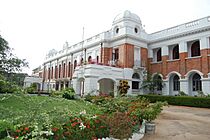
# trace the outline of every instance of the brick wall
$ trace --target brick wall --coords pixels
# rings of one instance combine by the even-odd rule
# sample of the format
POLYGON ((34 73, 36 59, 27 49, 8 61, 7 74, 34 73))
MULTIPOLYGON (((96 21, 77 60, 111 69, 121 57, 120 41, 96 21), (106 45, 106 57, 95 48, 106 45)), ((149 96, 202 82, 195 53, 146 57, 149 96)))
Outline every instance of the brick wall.
POLYGON ((120 67, 127 68, 133 68, 134 64, 134 45, 128 44, 124 44, 120 46, 119 49, 119 63, 118 63, 120 67))
POLYGON ((207 77, 208 77, 208 73, 210 70, 210 58, 208 55, 210 51, 209 49, 203 49, 205 50, 201 50, 201 57, 188 58, 188 56, 187 52, 181 53, 179 55, 180 59, 177 60, 167 61, 168 60, 168 56, 162 56, 162 62, 158 63, 152 63, 152 59, 148 59, 148 60, 150 64, 148 69, 151 74, 155 73, 157 72, 162 74, 164 78, 165 79, 168 74, 169 73, 173 71, 179 72, 181 75, 183 79, 185 74, 191 70, 197 70, 203 73, 204 75, 202 76, 207 77))

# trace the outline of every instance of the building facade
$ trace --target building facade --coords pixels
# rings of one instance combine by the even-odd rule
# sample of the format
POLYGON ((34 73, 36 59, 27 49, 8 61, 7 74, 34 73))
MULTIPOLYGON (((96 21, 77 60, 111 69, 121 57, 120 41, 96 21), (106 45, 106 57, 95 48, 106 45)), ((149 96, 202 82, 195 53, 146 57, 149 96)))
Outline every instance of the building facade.
POLYGON ((150 34, 146 33, 142 25, 140 18, 135 14, 125 10, 124 12, 116 16, 113 21, 111 29, 102 33, 96 35, 71 46, 67 42, 60 51, 52 50, 46 55, 46 59, 43 65, 43 79, 42 90, 48 90, 52 89, 57 90, 68 87, 72 87, 75 89, 76 93, 82 96, 89 93, 93 94, 97 94, 99 91, 103 93, 109 93, 113 92, 116 94, 118 84, 120 80, 126 79, 131 87, 127 93, 130 94, 142 93, 141 84, 145 76, 148 72, 153 75, 159 72, 159 77, 164 81, 164 88, 157 89, 164 95, 173 95, 178 94, 178 91, 183 91, 187 94, 192 95, 196 95, 198 91, 202 91, 206 94, 210 94, 210 17, 207 17, 179 25, 150 34))

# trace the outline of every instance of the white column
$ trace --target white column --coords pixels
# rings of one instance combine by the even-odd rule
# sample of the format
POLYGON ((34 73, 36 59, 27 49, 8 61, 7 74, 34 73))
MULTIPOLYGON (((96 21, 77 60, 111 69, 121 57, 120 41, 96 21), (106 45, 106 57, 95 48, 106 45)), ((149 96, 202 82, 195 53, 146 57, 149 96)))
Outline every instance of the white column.
POLYGON ((164 85, 162 89, 162 94, 165 95, 169 95, 169 80, 163 80, 163 83, 164 85))
POLYGON ((179 53, 187 52, 187 42, 183 41, 182 40, 179 44, 179 53))
POLYGON ((200 40, 200 49, 205 49, 209 48, 209 38, 207 37, 202 37, 200 40))
POLYGON ((206 95, 210 94, 210 78, 203 78, 201 79, 202 83, 202 90, 205 95, 206 95))
POLYGON ((168 46, 163 46, 161 49, 161 55, 163 56, 168 55, 169 50, 168 52, 168 46))
POLYGON ((132 80, 131 82, 129 79, 128 84, 130 87, 128 90, 127 94, 130 95, 132 94, 132 80))
POLYGON ((189 90, 190 92, 189 88, 189 84, 187 79, 180 79, 180 91, 182 91, 186 94, 190 95, 189 90))

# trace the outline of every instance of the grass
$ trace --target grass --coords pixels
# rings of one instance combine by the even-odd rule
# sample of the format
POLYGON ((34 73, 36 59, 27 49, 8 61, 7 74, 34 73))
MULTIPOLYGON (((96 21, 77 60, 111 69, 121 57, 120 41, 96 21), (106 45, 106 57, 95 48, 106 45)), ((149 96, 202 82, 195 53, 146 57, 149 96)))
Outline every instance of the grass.
POLYGON ((70 114, 77 113, 78 113, 84 110, 86 110, 87 113, 92 115, 101 113, 97 106, 94 105, 88 102, 86 102, 82 100, 68 100, 61 98, 57 98, 42 96, 15 95, 9 94, 7 95, 0 95, 0 121, 5 120, 10 123, 14 125, 21 124, 30 124, 37 123, 41 125, 47 122, 59 124, 64 122, 67 120, 63 120, 67 117, 64 117, 70 114))

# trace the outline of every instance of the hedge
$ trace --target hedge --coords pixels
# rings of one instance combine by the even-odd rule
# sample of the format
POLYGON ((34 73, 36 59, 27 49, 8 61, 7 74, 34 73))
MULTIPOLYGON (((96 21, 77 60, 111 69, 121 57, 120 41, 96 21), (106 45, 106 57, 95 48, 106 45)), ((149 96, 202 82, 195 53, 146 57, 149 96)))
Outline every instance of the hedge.
POLYGON ((148 99, 149 101, 153 103, 157 101, 167 101, 169 105, 188 106, 193 107, 210 108, 210 98, 208 97, 200 97, 184 96, 171 96, 155 95, 139 95, 139 97, 144 97, 148 99))

